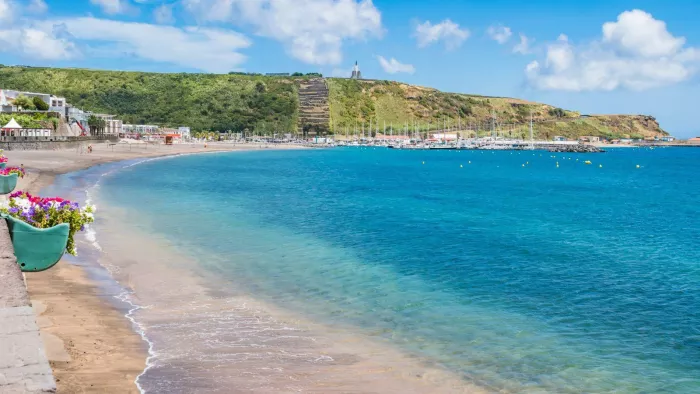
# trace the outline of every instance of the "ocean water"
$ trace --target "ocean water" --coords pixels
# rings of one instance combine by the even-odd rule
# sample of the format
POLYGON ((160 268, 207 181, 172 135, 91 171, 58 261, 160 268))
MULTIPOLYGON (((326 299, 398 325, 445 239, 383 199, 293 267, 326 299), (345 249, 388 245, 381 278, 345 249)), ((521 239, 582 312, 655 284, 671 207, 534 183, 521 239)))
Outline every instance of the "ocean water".
MULTIPOLYGON (((308 347, 299 339, 326 333, 299 327, 242 313, 245 302, 213 307, 214 300, 253 299, 320 326, 352 334, 358 342, 365 340, 490 391, 510 392, 683 393, 700 392, 700 179, 700 149, 615 149, 596 155, 533 152, 423 151, 341 148, 329 150, 244 152, 198 155, 98 167, 62 178, 64 183, 88 183, 91 197, 110 219, 99 219, 91 241, 108 242, 110 228, 145 233, 131 245, 167 245, 169 251, 188 258, 176 264, 175 257, 151 257, 153 267, 186 268, 200 277, 210 276, 207 293, 182 291, 185 285, 162 279, 151 292, 131 273, 122 285, 135 288, 145 309, 135 316, 155 345, 150 368, 139 380, 146 392, 227 392, 215 382, 234 374, 224 366, 237 363, 235 382, 242 391, 322 391, 317 384, 326 365, 338 367, 338 357, 324 357, 323 345, 308 347), (294 386, 276 386, 274 381, 304 363, 313 366, 314 379, 301 380, 294 386), (240 354, 255 354, 256 368, 241 361, 240 354), (247 351, 233 354, 231 347, 244 341, 247 351), (194 375, 199 362, 207 374, 194 375), (295 351, 275 352, 275 346, 295 351), (180 290, 188 300, 177 298, 180 290)), ((398 370, 407 364, 385 351, 380 364, 398 370)), ((310 376, 311 366, 294 376, 310 376)), ((431 392, 430 382, 415 391, 431 392)), ((153 268, 155 277, 166 268, 153 268)), ((367 348, 358 344, 360 357, 367 348)))

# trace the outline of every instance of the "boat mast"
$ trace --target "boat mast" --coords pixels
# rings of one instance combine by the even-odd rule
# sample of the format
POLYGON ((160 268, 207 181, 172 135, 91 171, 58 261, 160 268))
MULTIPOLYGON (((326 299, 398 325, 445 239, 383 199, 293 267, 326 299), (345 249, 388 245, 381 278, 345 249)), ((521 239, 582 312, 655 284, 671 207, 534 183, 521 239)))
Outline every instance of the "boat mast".
POLYGON ((533 129, 533 120, 532 111, 530 111, 530 137, 531 147, 534 148, 533 129))

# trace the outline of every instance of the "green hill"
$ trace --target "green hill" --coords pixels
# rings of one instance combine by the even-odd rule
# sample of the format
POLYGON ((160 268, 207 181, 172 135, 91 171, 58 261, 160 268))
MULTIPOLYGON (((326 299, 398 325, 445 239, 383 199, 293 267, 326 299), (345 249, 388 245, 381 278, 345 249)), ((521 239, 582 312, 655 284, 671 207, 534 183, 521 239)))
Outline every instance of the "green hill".
POLYGON ((463 130, 480 130, 479 135, 483 135, 489 131, 495 117, 495 127, 507 135, 518 136, 529 135, 529 123, 532 113, 535 137, 550 139, 555 136, 574 138, 581 136, 599 136, 609 138, 631 137, 641 138, 649 136, 666 135, 653 117, 642 115, 606 115, 582 116, 577 112, 560 109, 549 105, 511 98, 482 96, 441 92, 434 89, 387 81, 362 81, 343 79, 326 79, 330 89, 331 115, 331 128, 335 127, 338 133, 343 133, 346 126, 352 130, 357 122, 367 124, 379 122, 381 128, 392 123, 395 129, 403 130, 406 124, 412 131, 414 123, 421 130, 440 128, 445 124, 461 125, 463 130))
POLYGON ((49 93, 59 96, 64 96, 71 105, 95 112, 119 115, 125 123, 144 124, 155 124, 167 126, 190 126, 195 130, 236 130, 277 127, 289 129, 297 126, 297 87, 291 79, 243 75, 190 74, 172 74, 66 69, 3 67, 0 71, 0 88, 49 93))
POLYGON ((346 128, 364 125, 392 125, 401 131, 407 123, 413 131, 414 122, 420 130, 434 129, 448 122, 452 125, 462 124, 462 134, 472 134, 478 126, 481 136, 489 130, 494 114, 498 128, 507 135, 520 136, 527 134, 527 125, 532 113, 536 137, 549 139, 556 135, 574 138, 584 135, 639 138, 666 134, 653 117, 641 115, 607 115, 581 116, 578 112, 560 109, 549 105, 510 98, 445 93, 432 89, 388 81, 360 81, 334 78, 320 79, 305 77, 275 77, 256 75, 231 74, 225 75, 180 73, 176 74, 20 67, 0 67, 0 88, 44 92, 66 97, 72 105, 95 112, 117 114, 125 123, 152 124, 174 127, 187 124, 195 131, 212 130, 252 131, 273 130, 296 131, 302 129, 314 110, 306 107, 304 115, 299 112, 299 86, 302 81, 314 80, 328 87, 328 103, 319 102, 319 112, 330 111, 329 127, 314 126, 317 131, 344 134, 346 128))

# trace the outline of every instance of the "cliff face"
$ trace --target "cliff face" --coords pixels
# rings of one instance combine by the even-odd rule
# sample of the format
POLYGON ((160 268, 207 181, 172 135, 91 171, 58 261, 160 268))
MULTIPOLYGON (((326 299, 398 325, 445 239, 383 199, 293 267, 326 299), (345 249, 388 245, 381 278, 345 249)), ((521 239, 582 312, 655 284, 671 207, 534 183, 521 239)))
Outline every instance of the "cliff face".
POLYGON ((665 134, 653 117, 641 115, 582 115, 578 112, 560 109, 549 105, 511 98, 445 93, 438 90, 388 81, 358 80, 327 78, 323 90, 323 80, 305 77, 269 77, 257 75, 172 74, 68 69, 0 67, 0 88, 44 92, 66 97, 71 104, 87 110, 118 115, 127 123, 141 123, 174 126, 189 125, 196 131, 208 130, 261 132, 268 130, 333 132, 342 133, 364 124, 367 130, 371 121, 373 130, 393 126, 396 131, 406 128, 424 130, 460 125, 464 135, 478 129, 481 136, 490 131, 495 116, 495 127, 502 134, 518 137, 529 135, 529 122, 532 115, 535 138, 550 139, 555 136, 574 138, 585 135, 612 138, 640 138, 665 134))

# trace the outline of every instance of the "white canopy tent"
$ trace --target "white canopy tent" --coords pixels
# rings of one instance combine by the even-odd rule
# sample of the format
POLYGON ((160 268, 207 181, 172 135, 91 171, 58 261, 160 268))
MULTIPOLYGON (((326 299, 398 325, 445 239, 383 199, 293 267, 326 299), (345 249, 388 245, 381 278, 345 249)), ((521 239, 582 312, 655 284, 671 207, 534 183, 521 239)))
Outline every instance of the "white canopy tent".
POLYGON ((22 129, 22 126, 19 125, 13 117, 4 127, 2 127, 3 130, 22 129))

